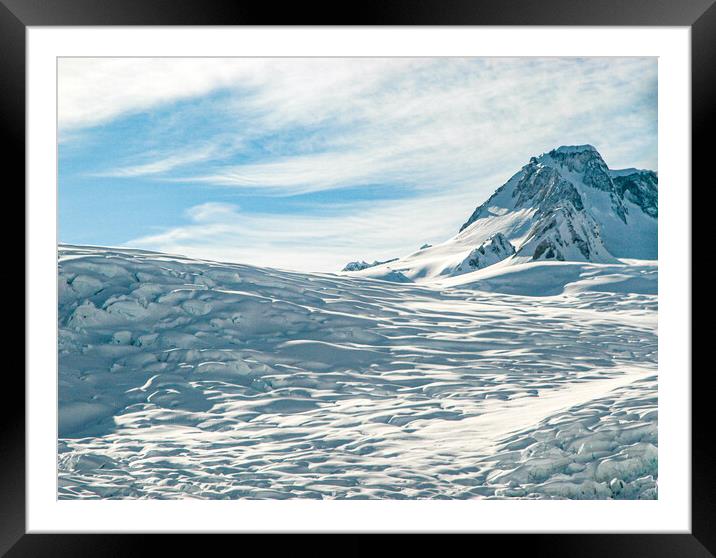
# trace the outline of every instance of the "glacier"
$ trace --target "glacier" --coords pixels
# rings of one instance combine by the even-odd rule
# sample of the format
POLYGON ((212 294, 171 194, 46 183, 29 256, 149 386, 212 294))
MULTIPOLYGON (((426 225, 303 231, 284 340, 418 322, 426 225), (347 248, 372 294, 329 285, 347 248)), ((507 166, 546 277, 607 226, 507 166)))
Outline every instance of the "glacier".
POLYGON ((612 263, 543 261, 514 264, 500 263, 428 284, 400 283, 346 274, 301 273, 128 249, 60 245, 58 318, 59 386, 58 493, 59 499, 184 498, 212 499, 595 498, 657 498, 657 265, 653 260, 612 263))

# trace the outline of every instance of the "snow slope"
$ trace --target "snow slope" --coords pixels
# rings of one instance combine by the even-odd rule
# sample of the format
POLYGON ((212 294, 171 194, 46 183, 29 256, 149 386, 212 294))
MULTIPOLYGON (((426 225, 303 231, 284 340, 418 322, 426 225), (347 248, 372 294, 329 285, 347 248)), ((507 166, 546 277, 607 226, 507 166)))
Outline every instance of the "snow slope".
POLYGON ((610 170, 596 149, 589 145, 559 147, 538 157, 534 157, 470 215, 456 236, 440 244, 420 250, 400 259, 367 268, 349 270, 365 277, 390 278, 389 272, 398 273, 399 277, 418 282, 464 273, 472 270, 466 265, 480 248, 497 235, 514 248, 514 254, 504 254, 485 263, 489 265, 506 259, 515 264, 530 261, 583 261, 601 263, 615 263, 624 258, 655 260, 657 256, 658 179, 656 172, 636 169, 610 170))
POLYGON ((499 263, 429 284, 396 283, 349 275, 309 274, 199 260, 135 250, 61 246, 59 253, 59 498, 656 498, 657 470, 657 311, 655 262, 608 263, 574 262, 499 263))

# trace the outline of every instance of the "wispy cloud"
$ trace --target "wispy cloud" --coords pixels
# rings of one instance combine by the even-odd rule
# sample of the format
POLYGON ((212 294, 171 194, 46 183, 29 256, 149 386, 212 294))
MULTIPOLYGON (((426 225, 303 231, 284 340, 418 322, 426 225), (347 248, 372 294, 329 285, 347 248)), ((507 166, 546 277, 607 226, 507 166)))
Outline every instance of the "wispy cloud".
POLYGON ((396 167, 406 168, 398 157, 437 148, 446 154, 458 152, 464 164, 473 160, 493 158, 506 150, 548 148, 570 136, 599 143, 604 151, 619 154, 625 147, 611 139, 623 134, 625 122, 629 121, 632 139, 638 143, 638 132, 646 133, 655 121, 656 101, 645 107, 656 82, 656 62, 652 59, 522 59, 62 59, 60 69, 60 124, 62 129, 95 124, 128 112, 148 110, 157 105, 223 88, 237 93, 225 101, 226 118, 236 120, 236 134, 245 138, 301 126, 320 129, 330 137, 322 139, 323 153, 305 155, 305 161, 293 156, 240 169, 235 166, 219 167, 214 175, 220 183, 272 185, 287 182, 285 175, 322 162, 335 154, 362 163, 376 159, 376 151, 393 160, 396 167), (275 172, 267 172, 270 162, 276 165, 275 172))
POLYGON ((96 173, 96 176, 111 177, 134 177, 161 174, 171 171, 177 168, 209 160, 216 156, 219 151, 218 146, 212 145, 210 146, 200 147, 178 153, 174 153, 156 158, 151 158, 150 162, 124 167, 120 167, 104 172, 96 173))
POLYGON ((190 256, 307 271, 338 271, 350 260, 398 257, 414 251, 425 242, 439 242, 453 236, 464 219, 472 210, 472 196, 470 192, 463 192, 458 195, 443 196, 439 195, 406 200, 398 203, 387 201, 354 202, 350 204, 313 207, 312 213, 296 215, 243 212, 236 204, 210 202, 192 207, 185 213, 189 223, 156 234, 130 240, 125 245, 172 253, 178 253, 190 256), (420 230, 416 232, 415 223, 420 223, 420 230))

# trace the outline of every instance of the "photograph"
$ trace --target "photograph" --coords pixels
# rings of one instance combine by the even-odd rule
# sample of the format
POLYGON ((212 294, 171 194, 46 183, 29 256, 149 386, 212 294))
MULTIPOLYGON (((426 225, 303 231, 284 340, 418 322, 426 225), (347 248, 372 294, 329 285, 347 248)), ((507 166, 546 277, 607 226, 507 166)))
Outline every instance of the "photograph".
POLYGON ((658 352, 658 126, 659 58, 654 56, 356 57, 56 57, 57 240, 57 369, 45 377, 57 385, 56 496, 58 500, 177 499, 226 500, 659 500, 658 352))

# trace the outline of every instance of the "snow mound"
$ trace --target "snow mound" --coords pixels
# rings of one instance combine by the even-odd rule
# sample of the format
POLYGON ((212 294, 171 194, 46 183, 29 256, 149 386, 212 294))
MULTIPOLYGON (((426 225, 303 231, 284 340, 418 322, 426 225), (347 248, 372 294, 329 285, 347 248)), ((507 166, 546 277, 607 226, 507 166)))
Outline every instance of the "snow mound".
POLYGON ((658 269, 655 262, 635 261, 629 264, 597 264, 586 262, 552 261, 544 261, 515 264, 504 262, 475 272, 440 280, 435 284, 449 288, 465 288, 486 292, 535 297, 566 295, 582 296, 586 293, 629 293, 641 295, 658 295, 658 269))

